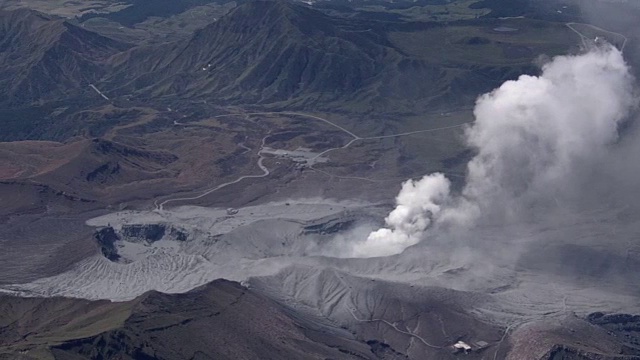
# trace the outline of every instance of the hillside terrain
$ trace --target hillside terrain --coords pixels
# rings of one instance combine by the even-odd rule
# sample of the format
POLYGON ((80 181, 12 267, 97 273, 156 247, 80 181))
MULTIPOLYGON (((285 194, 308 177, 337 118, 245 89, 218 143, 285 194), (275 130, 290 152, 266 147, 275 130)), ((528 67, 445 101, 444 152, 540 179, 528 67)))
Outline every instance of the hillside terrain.
POLYGON ((25 359, 43 358, 70 359, 120 358, 127 359, 155 358, 168 359, 198 358, 237 359, 261 358, 266 359, 294 358, 299 359, 326 357, 337 359, 366 358, 379 358, 370 352, 366 344, 357 340, 348 332, 328 325, 314 324, 308 319, 297 317, 278 304, 235 283, 219 280, 184 294, 172 295, 150 292, 130 302, 112 303, 57 298, 45 299, 23 299, 3 297, 0 342, 0 356, 25 359))
MULTIPOLYGON (((411 227, 428 226, 440 207, 464 204, 475 195, 465 190, 482 144, 468 140, 482 115, 504 122, 504 129, 482 139, 496 147, 501 141, 530 139, 542 155, 595 136, 596 130, 616 128, 614 139, 590 144, 634 153, 635 113, 615 124, 571 133, 570 141, 544 142, 566 128, 542 125, 543 136, 529 136, 536 116, 556 120, 537 99, 536 88, 519 98, 533 101, 532 108, 501 106, 484 110, 478 104, 517 86, 522 79, 534 82, 556 55, 580 55, 606 44, 637 73, 637 9, 624 2, 602 4, 595 0, 333 0, 311 1, 96 0, 86 1, 0 0, 0 287, 0 359, 440 359, 587 360, 640 359, 638 290, 633 277, 640 269, 639 227, 634 192, 594 198, 617 184, 637 183, 633 164, 618 164, 618 158, 598 169, 584 167, 577 183, 550 194, 550 203, 521 220, 508 204, 500 208, 521 222, 489 221, 462 236, 466 226, 449 226, 447 236, 431 236, 392 256, 354 256, 346 245, 390 224, 401 202, 422 204, 428 219, 410 217, 411 227), (421 176, 436 173, 446 176, 452 200, 431 208, 425 196, 400 196, 400 191, 418 189, 421 176), (532 116, 532 126, 519 132, 515 115, 532 116), (586 186, 603 172, 608 175, 606 185, 586 186), (505 108, 514 116, 498 117, 505 108)), ((524 146, 516 146, 502 158, 515 161, 504 167, 515 172, 500 185, 529 176, 526 160, 513 165, 524 146)), ((548 178, 570 178, 563 169, 604 156, 585 147, 563 155, 585 154, 548 178)), ((592 115, 574 111, 572 97, 552 109, 582 119, 592 115)), ((603 90, 593 113, 611 109, 603 90)), ((563 100, 567 90, 553 94, 563 100)))
MULTIPOLYGON (((312 359, 329 357, 333 359, 407 359, 398 349, 404 349, 413 340, 394 327, 407 325, 359 322, 356 316, 339 327, 318 317, 294 311, 234 282, 217 280, 186 293, 172 295, 150 292, 128 302, 89 301, 76 299, 2 297, 0 323, 0 357, 22 359, 85 359, 108 358, 139 359, 143 358, 168 359, 200 358, 233 359, 279 359, 283 358, 312 359)), ((514 334, 515 342, 511 350, 505 346, 502 356, 515 359, 527 358, 535 351, 541 355, 535 359, 592 359, 613 359, 615 351, 624 354, 624 358, 634 359, 640 356, 637 348, 622 344, 616 336, 625 336, 625 342, 638 340, 636 317, 623 314, 607 315, 593 313, 587 320, 569 316, 563 321, 585 339, 597 340, 597 344, 583 344, 570 333, 547 323, 532 324, 514 334)), ((495 346, 500 343, 500 332, 472 320, 471 328, 448 329, 449 334, 436 345, 419 350, 443 359, 456 359, 454 347, 444 345, 463 339, 478 349, 464 357, 474 359, 484 358, 484 354, 499 351, 495 346), (468 339, 474 332, 490 342, 468 339)), ((397 299, 405 310, 416 312, 420 322, 443 318, 448 323, 469 323, 453 304, 443 304, 434 298, 417 303, 397 299)), ((425 358, 415 348, 408 358, 425 358)), ((437 335, 421 334, 432 341, 437 335)))
MULTIPOLYGON (((394 22, 365 18, 355 20, 326 14, 302 5, 283 2, 251 2, 236 8, 183 40, 154 44, 123 43, 84 29, 81 24, 24 9, 4 11, 5 83, 0 113, 3 126, 0 136, 4 141, 47 140, 60 144, 29 142, 6 144, 3 153, 3 179, 42 183, 81 198, 120 203, 133 193, 132 201, 143 201, 177 189, 200 188, 213 176, 225 176, 249 169, 263 138, 273 132, 274 122, 264 123, 255 112, 292 118, 286 111, 312 112, 352 129, 362 138, 425 130, 423 140, 417 137, 364 141, 353 144, 358 155, 375 154, 384 161, 370 160, 365 162, 396 168, 381 179, 384 168, 361 166, 362 158, 340 156, 344 164, 319 164, 325 173, 390 181, 436 169, 458 172, 455 166, 464 163, 465 148, 423 141, 431 129, 453 127, 444 135, 456 143, 455 128, 472 120, 468 108, 476 95, 522 73, 535 72, 534 60, 542 53, 549 56, 570 50, 578 44, 576 34, 561 24, 525 19, 474 19, 448 24, 412 21, 394 22), (444 163, 424 164, 415 154, 424 150, 437 152, 444 163), (45 153, 55 148, 61 157, 53 162, 34 159, 52 157, 45 153), (86 145, 114 143, 97 152, 86 145), (214 157, 206 160, 199 155, 211 148, 214 157), (499 31, 500 26, 518 30, 506 33, 499 31), (136 154, 137 159, 124 159, 123 155, 136 154)), ((339 130, 308 117, 277 125, 289 128, 289 144, 321 150, 340 145, 318 136, 313 131, 339 130)))
POLYGON ((35 102, 59 101, 68 99, 83 93, 90 83, 99 79, 104 75, 101 65, 107 61, 110 56, 126 49, 127 45, 85 30, 66 21, 28 10, 21 9, 13 11, 3 11, 0 15, 1 27, 0 38, 1 60, 3 64, 0 74, 1 96, 2 100, 1 107, 30 105, 35 102))
MULTIPOLYGON (((436 23, 406 22, 402 23, 363 19, 354 20, 328 16, 318 11, 284 2, 255 2, 238 7, 218 21, 197 31, 190 39, 171 45, 133 49, 116 60, 116 76, 108 82, 122 86, 110 91, 144 99, 171 96, 213 102, 263 104, 273 108, 303 109, 311 107, 318 109, 333 108, 353 112, 380 113, 451 109, 470 104, 477 93, 488 90, 507 79, 536 71, 531 61, 541 53, 551 56, 566 51, 575 40, 575 36, 565 27, 542 22, 514 21, 516 34, 503 34, 492 29, 500 27, 501 23, 490 19, 444 26, 436 23), (542 44, 527 37, 528 29, 540 29, 550 34, 542 44), (455 59, 439 55, 443 48, 454 52, 455 59), (429 39, 442 39, 445 43, 431 45, 422 35, 429 39), (490 58, 489 62, 477 56, 476 52, 490 58), (477 30, 479 37, 474 37, 471 32, 477 30)), ((509 20, 501 26, 511 26, 509 20)))
POLYGON ((84 29, 82 25, 26 10, 4 11, 6 58, 4 95, 0 110, 7 125, 3 140, 30 139, 62 140, 79 134, 79 129, 99 137, 109 125, 93 123, 105 119, 133 122, 136 114, 127 109, 142 105, 163 112, 186 99, 190 102, 206 102, 213 105, 263 106, 271 109, 341 111, 356 117, 368 114, 397 116, 427 111, 449 111, 471 105, 476 95, 520 74, 535 72, 534 60, 542 54, 550 56, 566 52, 576 45, 577 35, 562 24, 522 19, 500 21, 491 18, 460 21, 450 24, 412 21, 392 22, 372 18, 350 19, 334 16, 301 5, 282 2, 251 2, 237 8, 182 40, 150 45, 117 41, 84 29), (513 28, 513 32, 501 32, 500 28, 513 28), (36 27, 37 31, 25 32, 26 27, 36 27), (87 120, 93 121, 90 126, 78 124, 87 120), (104 103, 110 103, 112 108, 105 111, 104 103))

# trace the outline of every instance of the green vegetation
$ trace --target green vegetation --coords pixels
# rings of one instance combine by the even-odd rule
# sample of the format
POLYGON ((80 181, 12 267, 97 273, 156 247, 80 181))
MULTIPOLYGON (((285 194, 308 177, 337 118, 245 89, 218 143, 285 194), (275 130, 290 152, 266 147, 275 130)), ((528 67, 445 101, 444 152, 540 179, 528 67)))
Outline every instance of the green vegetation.
POLYGON ((553 23, 538 20, 522 19, 509 19, 504 21, 484 20, 457 23, 453 25, 433 27, 422 31, 411 32, 410 36, 405 32, 392 32, 389 37, 393 44, 407 54, 433 62, 450 65, 463 63, 491 65, 509 65, 530 64, 538 55, 547 55, 552 56, 566 53, 568 48, 578 43, 579 37, 563 24, 553 23))
POLYGON ((414 6, 404 9, 387 9, 384 5, 368 6, 363 6, 361 10, 376 12, 386 12, 400 15, 405 18, 417 21, 435 21, 442 22, 464 20, 475 19, 489 14, 491 10, 483 7, 474 8, 470 7, 479 0, 459 0, 444 4, 436 4, 421 6, 414 6))
MULTIPOLYGON (((55 20, 43 21, 35 15, 11 17, 13 37, 27 40, 14 43, 16 53, 32 39, 60 49, 58 57, 68 59, 69 70, 53 68, 49 59, 33 58, 16 65, 36 63, 47 76, 37 76, 26 71, 17 86, 7 87, 5 99, 20 98, 22 103, 8 102, 0 107, 0 115, 9 128, 1 134, 4 140, 37 139, 64 140, 72 136, 94 137, 111 134, 110 129, 135 124, 156 130, 184 117, 204 119, 211 115, 209 106, 196 109, 194 102, 275 110, 294 110, 409 116, 434 111, 449 111, 470 106, 478 95, 522 74, 537 72, 534 61, 538 56, 563 54, 580 43, 579 35, 563 24, 525 18, 505 19, 481 18, 494 8, 478 7, 473 0, 439 1, 420 1, 409 4, 355 3, 357 10, 325 11, 285 2, 259 2, 240 5, 223 17, 194 32, 188 41, 157 42, 157 38, 133 49, 77 26, 55 20), (34 22, 54 26, 67 36, 49 40, 19 30, 34 22), (80 39, 95 56, 77 56, 70 35, 80 39), (45 89, 56 89, 66 101, 55 104, 42 97, 45 89), (93 83, 110 98, 104 99, 89 87, 93 83), (149 111, 158 114, 152 123, 143 119, 149 111), (130 109, 141 106, 150 110, 141 112, 130 109), (396 20, 382 19, 379 14, 389 15, 396 20), (180 115, 168 108, 183 108, 180 115), (427 21, 407 21, 402 18, 422 19, 427 21)), ((135 29, 124 28, 119 38, 131 39, 146 35, 139 23, 135 29)), ((103 27, 95 26, 112 34, 118 29, 102 20, 103 27)), ((179 23, 177 16, 166 21, 179 23)))

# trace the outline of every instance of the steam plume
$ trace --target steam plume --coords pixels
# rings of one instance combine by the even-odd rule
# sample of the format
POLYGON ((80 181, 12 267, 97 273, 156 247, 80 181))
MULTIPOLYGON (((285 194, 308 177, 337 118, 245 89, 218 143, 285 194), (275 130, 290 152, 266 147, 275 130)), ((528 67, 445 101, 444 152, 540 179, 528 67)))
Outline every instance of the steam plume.
POLYGON ((570 191, 576 177, 606 153, 607 147, 618 138, 617 127, 634 105, 631 76, 620 51, 607 44, 580 55, 557 57, 543 67, 540 77, 524 75, 515 80, 506 82, 495 90, 478 98, 474 112, 476 122, 466 130, 466 143, 476 151, 476 155, 468 164, 466 184, 459 195, 451 195, 448 180, 440 173, 428 175, 417 181, 410 180, 404 183, 396 199, 397 206, 386 219, 386 227, 371 233, 366 240, 353 245, 352 256, 367 257, 396 254, 423 239, 426 232, 436 231, 440 225, 471 226, 483 219, 506 221, 525 215, 532 209, 570 191))
POLYGON ((433 218, 438 216, 444 204, 448 201, 450 193, 450 182, 441 172, 424 176, 420 181, 409 180, 404 183, 401 190, 396 199, 397 206, 388 216, 385 221, 389 228, 382 228, 370 234, 365 242, 355 244, 352 256, 359 257, 383 256, 398 253, 406 248, 419 242, 425 231, 429 226, 433 218))

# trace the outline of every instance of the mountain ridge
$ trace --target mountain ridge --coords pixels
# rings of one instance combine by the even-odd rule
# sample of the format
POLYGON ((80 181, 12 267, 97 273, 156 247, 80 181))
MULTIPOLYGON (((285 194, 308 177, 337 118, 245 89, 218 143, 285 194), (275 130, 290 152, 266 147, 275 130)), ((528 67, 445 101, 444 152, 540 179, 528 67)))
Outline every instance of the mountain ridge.
POLYGON ((246 288, 235 282, 219 279, 183 294, 166 294, 153 291, 148 292, 129 302, 90 301, 78 299, 54 298, 20 298, 2 295, 0 321, 0 356, 18 356, 29 359, 51 356, 57 359, 89 359, 104 358, 143 359, 160 358, 164 359, 207 358, 226 359, 249 358, 278 359, 284 358, 311 359, 320 357, 338 359, 363 358, 376 359, 367 345, 354 339, 349 333, 321 323, 312 324, 307 320, 291 316, 285 308, 269 299, 246 288), (320 332, 312 327, 324 328, 320 332))
POLYGON ((66 20, 46 15, 32 10, 20 9, 10 11, 0 11, 0 51, 0 59, 5 65, 0 71, 0 85, 4 99, 0 105, 9 106, 23 105, 67 98, 83 91, 90 82, 97 80, 106 73, 105 63, 109 57, 131 46, 75 26, 66 20))
POLYGON ((198 31, 184 44, 179 43, 171 45, 169 55, 164 57, 156 56, 160 51, 165 52, 166 46, 154 49, 134 49, 118 64, 120 75, 130 68, 143 69, 140 63, 148 65, 143 75, 132 79, 122 75, 116 82, 127 82, 126 89, 147 89, 154 96, 173 94, 202 98, 222 96, 230 100, 255 101, 259 103, 287 100, 293 97, 313 94, 326 95, 331 92, 340 95, 359 90, 365 82, 376 76, 381 70, 381 60, 385 55, 381 47, 370 40, 368 35, 344 31, 339 28, 337 20, 315 10, 281 1, 257 1, 240 6, 219 20, 198 31))

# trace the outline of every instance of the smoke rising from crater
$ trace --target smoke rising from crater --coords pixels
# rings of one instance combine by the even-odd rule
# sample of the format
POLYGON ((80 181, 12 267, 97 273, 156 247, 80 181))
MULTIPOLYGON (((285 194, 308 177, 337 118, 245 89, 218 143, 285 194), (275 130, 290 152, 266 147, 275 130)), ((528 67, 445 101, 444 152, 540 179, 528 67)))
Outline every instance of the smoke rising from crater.
POLYGON ((413 245, 420 241, 425 231, 430 225, 433 219, 438 217, 443 207, 450 198, 450 182, 442 173, 435 173, 425 176, 417 181, 409 180, 402 184, 402 188, 396 199, 397 206, 385 219, 388 228, 382 228, 371 233, 364 242, 355 244, 352 253, 353 257, 363 257, 382 256, 399 253, 409 246, 413 245))
POLYGON ((445 227, 472 227, 482 222, 505 223, 533 215, 547 204, 569 196, 576 196, 589 189, 580 189, 578 183, 591 166, 601 162, 607 155, 608 146, 617 141, 619 125, 634 106, 633 79, 620 51, 611 45, 603 45, 583 54, 572 56, 559 56, 543 66, 540 76, 523 75, 478 98, 474 111, 475 121, 465 132, 466 143, 477 152, 467 167, 467 181, 460 194, 451 194, 448 180, 440 173, 428 175, 417 181, 410 180, 404 183, 396 199, 397 206, 386 219, 386 227, 373 232, 364 241, 352 243, 349 253, 354 257, 369 257, 396 254, 445 227))

